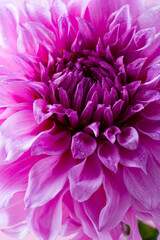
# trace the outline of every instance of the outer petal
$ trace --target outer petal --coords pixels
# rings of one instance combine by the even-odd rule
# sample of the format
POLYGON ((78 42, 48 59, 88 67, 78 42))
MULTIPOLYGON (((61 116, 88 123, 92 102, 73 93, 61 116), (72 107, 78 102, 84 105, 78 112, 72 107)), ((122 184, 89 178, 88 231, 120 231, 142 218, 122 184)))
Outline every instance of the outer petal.
POLYGON ((137 19, 136 24, 138 25, 139 29, 155 27, 158 33, 160 30, 160 24, 159 20, 160 10, 160 6, 156 6, 152 8, 151 8, 146 11, 137 19))
POLYGON ((97 239, 97 234, 92 222, 87 215, 82 204, 83 203, 79 203, 76 201, 75 200, 74 205, 77 218, 78 217, 82 224, 83 230, 83 231, 86 235, 92 239, 97 239))
POLYGON ((128 240, 142 240, 142 239, 139 233, 137 222, 136 216, 132 209, 130 208, 127 212, 123 220, 125 223, 129 225, 131 229, 130 234, 128 238, 128 240))
POLYGON ((58 155, 63 153, 67 150, 70 145, 71 139, 70 132, 63 130, 65 131, 59 131, 59 132, 52 135, 50 134, 45 133, 40 135, 35 141, 32 145, 31 148, 32 155, 48 154, 49 155, 58 155))
POLYGON ((146 119, 142 119, 144 120, 139 121, 137 125, 138 125, 138 127, 139 131, 148 136, 154 140, 160 140, 160 120, 157 120, 157 121, 146 119))
POLYGON ((24 192, 18 192, 14 194, 7 207, 0 208, 0 216, 1 214, 0 223, 1 225, 10 226, 15 225, 21 222, 26 220, 26 213, 24 209, 25 209, 24 200, 24 192), (19 214, 20 213, 22 214, 19 214))
POLYGON ((91 21, 91 22, 97 31, 100 35, 105 31, 106 25, 107 20, 110 14, 114 12, 126 4, 129 4, 133 18, 134 18, 142 13, 144 8, 144 1, 136 0, 115 0, 113 5, 113 1, 109 0, 107 1, 107 5, 105 0, 91 0, 88 5, 89 13, 91 21))
POLYGON ((7 161, 14 161, 19 158, 22 154, 28 150, 38 135, 41 129, 38 130, 38 126, 34 119, 32 111, 28 110, 23 110, 14 114, 7 119, 0 127, 0 137, 1 135, 0 144, 0 149, 1 159, 7 161))
POLYGON ((29 232, 28 225, 26 223, 22 223, 20 224, 19 224, 10 228, 6 229, 1 229, 2 232, 6 234, 10 237, 13 237, 17 239, 25 239, 23 238, 27 236, 29 232))
POLYGON ((100 230, 102 230, 106 229, 107 231, 110 230, 118 225, 121 221, 123 217, 128 209, 130 205, 130 198, 125 187, 123 183, 122 177, 122 173, 118 172, 116 176, 111 175, 108 173, 106 173, 104 185, 104 187, 106 195, 106 204, 102 210, 100 214, 99 220, 99 224, 100 230))
POLYGON ((100 186, 102 183, 103 175, 101 167, 99 163, 99 160, 96 154, 93 154, 85 160, 76 166, 72 168, 69 174, 69 178, 70 184, 71 193, 74 199, 80 202, 86 201, 100 186))
POLYGON ((41 6, 38 2, 38 4, 34 1, 30 2, 32 1, 26 1, 25 0, 24 5, 25 12, 29 19, 29 21, 39 22, 43 24, 48 27, 51 25, 51 14, 49 10, 45 7, 41 6))
POLYGON ((10 4, 2 4, 1 2, 0 9, 0 22, 4 24, 1 24, 0 27, 0 45, 4 48, 6 48, 12 51, 16 51, 17 32, 18 14, 18 12, 16 8, 13 4, 9 3, 10 4))
POLYGON ((36 43, 36 39, 34 37, 32 33, 27 27, 24 23, 23 25, 20 25, 18 29, 18 33, 17 46, 19 53, 23 53, 26 52, 32 54, 33 54, 37 53, 38 49, 38 44, 36 43))
POLYGON ((62 199, 64 194, 65 193, 61 192, 52 200, 46 204, 38 208, 36 208, 30 211, 28 216, 33 230, 37 236, 41 239, 46 240, 56 240, 60 232, 62 221, 62 199))
POLYGON ((62 156, 55 157, 51 157, 45 158, 34 165, 29 174, 29 181, 28 186, 25 197, 25 203, 28 208, 32 208, 44 205, 45 204, 52 199, 60 192, 67 181, 68 177, 68 173, 70 169, 74 164, 74 161, 70 153, 66 153, 61 157, 62 156))
POLYGON ((0 178, 0 183, 1 181, 0 188, 0 207, 4 207, 8 206, 8 204, 12 197, 15 193, 25 191, 27 187, 28 181, 28 175, 30 170, 35 163, 40 159, 42 158, 38 157, 27 157, 23 156, 23 158, 21 158, 18 160, 13 163, 15 164, 10 164, 2 166, 0 166, 0 173, 1 171, 0 178))
POLYGON ((149 153, 148 152, 147 170, 147 174, 144 173, 141 169, 131 168, 124 167, 124 181, 127 188, 131 195, 141 202, 147 209, 151 210, 155 208, 156 208, 160 201, 160 181, 159 183, 160 168, 159 164, 153 159, 151 154, 149 153))
POLYGON ((146 165, 148 157, 146 150, 147 149, 142 146, 140 144, 136 150, 128 150, 124 148, 120 148, 119 150, 120 156, 120 163, 125 166, 131 167, 132 168, 136 167, 137 168, 141 168, 146 174, 146 165))

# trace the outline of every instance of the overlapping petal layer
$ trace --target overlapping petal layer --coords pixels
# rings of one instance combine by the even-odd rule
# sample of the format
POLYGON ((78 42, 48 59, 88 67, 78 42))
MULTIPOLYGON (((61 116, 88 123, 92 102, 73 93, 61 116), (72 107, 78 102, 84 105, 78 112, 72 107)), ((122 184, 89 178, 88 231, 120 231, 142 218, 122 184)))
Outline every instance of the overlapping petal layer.
POLYGON ((24 2, 23 11, 19 9, 12 3, 3 3, 0 7, 0 20, 5 24, 0 24, 0 179, 0 213, 9 229, 2 231, 21 239, 31 228, 42 240, 55 240, 59 235, 66 236, 72 235, 72 239, 115 240, 123 240, 127 234, 129 240, 141 239, 137 225, 136 217, 145 220, 152 220, 159 228, 160 212, 160 186, 159 182, 160 168, 160 153, 159 149, 160 137, 160 27, 159 23, 160 13, 160 6, 146 7, 143 0, 118 1, 92 0, 85 1, 73 0, 46 0, 39 3, 28 1, 24 2), (14 213, 18 209, 23 213, 19 216, 14 213), (130 226, 130 235, 126 230, 126 226, 130 226))

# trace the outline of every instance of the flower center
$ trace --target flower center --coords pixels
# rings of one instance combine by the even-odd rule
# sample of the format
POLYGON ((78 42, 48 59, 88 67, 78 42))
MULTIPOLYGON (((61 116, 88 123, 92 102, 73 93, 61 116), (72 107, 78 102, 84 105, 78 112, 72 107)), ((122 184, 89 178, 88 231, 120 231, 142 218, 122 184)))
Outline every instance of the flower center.
MULTIPOLYGON (((120 127, 125 118, 126 111, 130 111, 131 106, 134 98, 134 94, 141 82, 137 81, 129 83, 129 76, 127 75, 123 61, 123 56, 115 59, 108 48, 104 51, 98 51, 96 46, 96 50, 84 50, 81 55, 68 52, 64 50, 62 55, 55 60, 50 69, 48 85, 50 90, 49 99, 50 104, 47 110, 53 113, 52 117, 57 124, 67 125, 74 131, 87 131, 93 135, 93 126, 99 129, 97 136, 103 136, 103 132, 111 126, 115 125, 120 127)), ((135 114, 138 111, 132 111, 131 115, 135 114)), ((134 108, 139 107, 135 104, 133 104, 134 108)))

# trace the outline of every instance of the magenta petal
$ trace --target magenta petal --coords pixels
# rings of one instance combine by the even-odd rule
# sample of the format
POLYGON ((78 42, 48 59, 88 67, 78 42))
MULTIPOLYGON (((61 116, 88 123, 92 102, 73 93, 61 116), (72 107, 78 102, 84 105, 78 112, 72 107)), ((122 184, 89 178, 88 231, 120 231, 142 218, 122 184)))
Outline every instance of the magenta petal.
POLYGON ((29 212, 29 220, 31 223, 33 231, 34 231, 39 238, 39 239, 48 240, 56 240, 58 236, 60 233, 62 222, 62 200, 64 193, 64 191, 62 191, 62 192, 55 197, 55 198, 44 205, 38 208, 31 209, 29 212))
POLYGON ((16 225, 17 224, 23 221, 25 221, 26 217, 25 207, 24 202, 24 192, 18 192, 14 194, 7 207, 1 207, 0 210, 0 216, 1 214, 0 223, 1 225, 10 226, 16 225), (21 212, 21 214, 18 213, 21 212))
POLYGON ((87 21, 82 18, 78 18, 79 30, 82 35, 86 41, 90 40, 91 41, 96 42, 97 38, 96 33, 92 25, 87 21))
POLYGON ((38 131, 36 134, 37 127, 38 127, 34 119, 32 111, 28 110, 24 110, 16 113, 9 117, 0 127, 0 136, 1 134, 0 147, 1 159, 3 159, 6 161, 14 161, 30 148, 30 147, 36 138, 37 134, 38 136, 38 131))
POLYGON ((134 40, 137 47, 138 48, 145 48, 149 46, 153 40, 155 36, 155 28, 146 28, 148 29, 143 29, 139 31, 135 34, 134 40))
POLYGON ((1 2, 0 11, 0 22, 3 23, 0 27, 0 44, 3 48, 7 48, 11 50, 12 51, 16 51, 17 47, 16 48, 17 32, 18 14, 18 12, 16 8, 13 4, 4 4, 4 6, 1 2), (7 28, 7 32, 6 30, 7 28))
POLYGON ((142 116, 148 119, 153 120, 159 120, 160 118, 160 111, 157 110, 160 109, 160 101, 156 101, 156 102, 151 103, 145 107, 145 108, 141 113, 142 116))
POLYGON ((133 150, 128 150, 124 148, 120 148, 119 150, 120 158, 120 163, 124 166, 130 167, 133 168, 141 168, 146 174, 146 170, 147 156, 146 150, 143 146, 139 145, 137 149, 133 150))
POLYGON ((147 78, 145 84, 144 82, 144 87, 147 88, 155 87, 159 82, 160 80, 160 64, 156 64, 152 66, 149 70, 147 74, 147 78))
POLYGON ((97 234, 93 224, 92 222, 87 215, 84 209, 83 203, 79 204, 76 200, 74 204, 76 215, 80 220, 82 224, 83 230, 84 233, 88 235, 87 236, 91 239, 95 239, 97 238, 97 234))
POLYGON ((115 143, 116 139, 116 135, 120 133, 121 131, 118 127, 114 126, 112 126, 108 128, 103 132, 103 136, 107 138, 112 144, 115 143))
POLYGON ((58 17, 65 16, 67 15, 67 11, 66 4, 65 5, 64 1, 60 0, 54 0, 53 4, 50 9, 52 20, 56 25, 58 19, 60 18, 58 17))
POLYGON ((151 154, 148 153, 147 169, 147 173, 144 173, 141 169, 124 167, 124 178, 125 184, 128 190, 131 195, 142 203, 147 209, 151 210, 155 208, 156 208, 160 201, 160 185, 159 178, 156 176, 159 176, 160 172, 160 168, 158 163, 156 163, 151 154))
POLYGON ((139 232, 137 221, 136 216, 132 209, 130 208, 127 212, 123 220, 123 222, 124 222, 130 226, 130 233, 128 239, 129 240, 142 240, 142 239, 139 232))
POLYGON ((32 32, 30 32, 30 30, 24 25, 26 24, 19 26, 18 32, 17 47, 20 53, 28 52, 29 53, 33 54, 37 53, 38 49, 38 43, 37 45, 36 40, 33 36, 32 32))
POLYGON ((99 135, 99 132, 100 122, 94 122, 92 123, 86 127, 85 127, 84 131, 89 134, 94 135, 96 137, 100 136, 99 135))
POLYGON ((37 41, 39 43, 43 43, 45 42, 46 44, 50 44, 54 46, 55 39, 55 35, 53 31, 50 30, 45 26, 41 23, 39 22, 30 22, 26 23, 26 29, 27 27, 29 31, 30 29, 34 37, 37 41))
POLYGON ((13 237, 17 239, 22 239, 27 236, 29 232, 28 225, 26 223, 22 223, 20 224, 19 224, 10 228, 6 229, 1 229, 2 232, 6 234, 10 237, 13 237))
POLYGON ((140 29, 142 29, 154 27, 156 28, 157 32, 160 30, 160 25, 159 18, 160 10, 160 6, 156 6, 152 8, 150 8, 141 15, 137 20, 137 24, 140 29))
POLYGON ((85 160, 76 166, 72 168, 69 174, 69 178, 70 184, 71 193, 74 199, 81 202, 86 201, 100 186, 102 182, 103 176, 101 167, 99 163, 99 160, 96 154, 93 154, 85 160))
POLYGON ((105 142, 99 146, 98 151, 98 156, 101 161, 106 167, 115 172, 117 171, 119 161, 120 161, 119 151, 117 146, 113 144, 108 141, 107 143, 107 141, 105 142))
POLYGON ((131 20, 132 22, 130 12, 129 5, 125 5, 116 12, 112 14, 111 13, 110 19, 112 19, 114 20, 110 23, 109 30, 111 30, 119 24, 120 25, 119 32, 120 30, 120 34, 124 34, 131 26, 131 20))
POLYGON ((53 135, 45 133, 40 135, 34 142, 31 147, 32 156, 33 155, 47 154, 50 155, 58 155, 63 153, 67 150, 70 145, 71 139, 70 133, 66 131, 61 131, 61 132, 53 134, 53 135))
MULTIPOLYGON (((7 207, 10 202, 10 204, 15 201, 16 196, 13 195, 16 194, 20 192, 24 192, 26 190, 28 182, 28 176, 29 172, 32 167, 37 161, 41 159, 40 157, 27 157, 23 156, 23 158, 21 158, 18 160, 13 163, 15 164, 10 163, 10 164, 0 166, 0 172, 1 170, 0 179, 0 183, 1 181, 0 188, 0 207, 7 207), (12 199, 13 196, 13 200, 10 199, 12 199), (14 182, 13 180, 14 178, 14 182)), ((20 206, 21 205, 19 201, 19 208, 20 206)))
POLYGON ((158 119, 157 121, 155 120, 144 119, 144 120, 139 121, 137 124, 139 131, 148 136, 154 140, 160 140, 160 122, 158 119))
POLYGON ((56 196, 63 188, 66 182, 68 177, 68 173, 70 169, 74 164, 74 161, 72 157, 69 153, 65 153, 64 155, 56 157, 54 156, 42 159, 33 166, 29 174, 29 181, 28 186, 25 197, 25 203, 28 208, 32 208, 44 205, 45 204, 56 196))
POLYGON ((49 10, 50 9, 48 9, 33 1, 25 1, 24 3, 24 7, 26 15, 27 15, 30 20, 31 21, 40 22, 46 26, 49 27, 51 24, 51 14, 49 10))
POLYGON ((152 138, 148 137, 145 136, 147 135, 145 135, 141 136, 141 138, 143 140, 141 140, 145 147, 145 148, 149 150, 149 152, 151 152, 157 161, 160 163, 160 150, 159 145, 160 147, 160 141, 154 140, 152 138))
POLYGON ((52 113, 51 112, 47 112, 48 108, 47 110, 47 101, 43 99, 38 99, 34 101, 33 106, 33 113, 36 121, 39 125, 41 123, 52 115, 52 113))
POLYGON ((121 172, 118 173, 118 174, 113 177, 113 176, 106 173, 106 179, 105 177, 104 187, 106 195, 106 204, 102 210, 100 214, 99 221, 99 225, 100 229, 104 229, 105 227, 108 231, 109 230, 113 228, 120 223, 123 217, 128 209, 130 205, 130 198, 128 193, 124 186, 122 180, 121 182, 122 176, 121 172))
POLYGON ((135 150, 138 146, 139 141, 139 137, 138 133, 135 128, 131 127, 127 127, 123 129, 122 129, 121 133, 117 136, 117 140, 119 144, 125 148, 129 149, 130 150, 135 150))
POLYGON ((85 158, 89 156, 95 152, 97 145, 96 140, 89 135, 85 133, 81 132, 79 132, 72 137, 71 149, 73 157, 79 159, 85 158))

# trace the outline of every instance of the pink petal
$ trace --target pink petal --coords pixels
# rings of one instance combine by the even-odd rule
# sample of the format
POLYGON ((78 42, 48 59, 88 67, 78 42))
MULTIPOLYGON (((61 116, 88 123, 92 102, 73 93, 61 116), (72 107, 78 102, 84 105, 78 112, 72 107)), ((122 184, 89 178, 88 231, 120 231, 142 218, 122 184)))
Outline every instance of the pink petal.
POLYGON ((26 223, 23 223, 19 224, 10 228, 6 229, 1 229, 1 231, 10 237, 13 237, 17 239, 22 239, 27 236, 29 232, 28 225, 26 223))
POLYGON ((76 215, 80 220, 83 228, 83 232, 89 237, 92 239, 96 239, 97 238, 97 234, 93 224, 92 222, 87 215, 81 202, 81 206, 76 200, 74 203, 74 204, 76 215))
POLYGON ((137 221, 136 216, 132 209, 130 208, 127 212, 123 220, 124 222, 130 226, 130 233, 128 238, 126 239, 131 240, 142 240, 142 239, 139 232, 137 221))
POLYGON ((159 164, 155 162, 155 161, 150 153, 148 153, 147 170, 147 174, 142 171, 141 169, 124 167, 124 181, 126 186, 128 190, 131 195, 142 203, 147 209, 151 210, 155 208, 156 208, 160 201, 160 184, 159 179, 158 177, 160 173, 160 169, 159 164))
POLYGON ((128 194, 126 189, 123 184, 122 175, 120 171, 117 175, 111 175, 107 173, 106 174, 105 179, 104 188, 106 195, 106 204, 102 210, 100 214, 99 220, 99 224, 100 230, 103 229, 107 229, 107 231, 115 227, 121 222, 123 217, 128 209, 130 205, 130 199, 129 194, 128 194))
POLYGON ((118 168, 118 164, 120 160, 119 151, 117 146, 113 144, 108 141, 107 143, 107 141, 105 142, 99 146, 98 151, 98 156, 102 163, 109 169, 115 172, 116 172, 118 168))
POLYGON ((43 43, 41 44, 45 43, 48 44, 52 46, 54 46, 54 43, 56 40, 55 34, 53 30, 52 31, 42 24, 43 23, 37 22, 27 22, 25 25, 27 29, 31 32, 32 32, 33 36, 37 41, 39 43, 43 43))
MULTIPOLYGON (((15 193, 25 191, 27 187, 28 181, 28 175, 30 170, 35 163, 40 159, 42 158, 38 157, 33 157, 23 156, 23 157, 19 159, 20 160, 14 162, 14 164, 11 163, 0 167, 1 174, 0 175, 0 183, 1 181, 0 188, 0 207, 7 207, 11 199, 11 204, 12 202, 11 198, 14 196, 15 193), (14 182, 13 180, 14 178, 14 182)), ((14 199, 13 197, 13 202, 14 202, 15 197, 14 199)))
POLYGON ((130 149, 128 150, 133 150, 137 149, 139 141, 139 137, 138 133, 135 128, 131 127, 125 127, 127 128, 123 128, 121 132, 117 137, 117 140, 119 144, 125 148, 130 149))
POLYGON ((71 149, 73 157, 79 159, 85 158, 91 155, 95 152, 97 145, 96 140, 94 138, 87 134, 82 132, 77 132, 72 138, 71 149))
POLYGON ((128 29, 130 29, 132 21, 130 13, 130 10, 128 5, 126 5, 122 7, 116 12, 115 12, 110 16, 109 21, 110 22, 110 19, 113 19, 111 23, 110 23, 109 30, 111 30, 119 24, 120 24, 119 33, 120 31, 120 36, 125 33, 128 29))
POLYGON ((80 202, 86 201, 100 186, 102 182, 103 176, 101 167, 99 163, 99 160, 96 154, 93 154, 85 160, 76 166, 72 168, 69 174, 70 187, 72 196, 74 199, 80 202))
POLYGON ((151 103, 145 107, 143 111, 141 111, 141 115, 145 118, 152 120, 159 120, 160 118, 160 111, 157 110, 160 109, 160 101, 156 101, 156 102, 151 103))
POLYGON ((147 156, 146 150, 143 146, 139 145, 137 149, 133 150, 128 150, 124 148, 120 148, 119 150, 120 158, 120 162, 123 166, 127 166, 133 168, 141 168, 146 174, 146 170, 147 156))
POLYGON ((157 32, 159 32, 160 28, 159 16, 160 12, 160 6, 156 6, 152 8, 150 8, 146 11, 137 19, 136 24, 138 25, 139 29, 142 29, 154 27, 156 28, 157 32))
POLYGON ((137 123, 138 129, 139 131, 148 136, 154 140, 160 140, 160 122, 158 119, 157 121, 155 120, 144 119, 142 120, 137 123))
POLYGON ((17 47, 16 48, 17 32, 18 14, 18 12, 16 8, 13 4, 9 3, 10 4, 2 4, 1 2, 0 11, 0 22, 3 23, 0 27, 0 45, 4 48, 10 49, 12 51, 16 51, 17 47), (6 30, 7 28, 7 32, 6 30))
POLYGON ((39 238, 39 239, 48 240, 56 240, 58 236, 60 233, 62 221, 62 199, 64 194, 64 190, 63 192, 59 194, 52 200, 46 204, 38 208, 35 208, 29 212, 29 220, 31 223, 33 231, 34 231, 39 238))
POLYGON ((25 12, 29 19, 29 21, 38 22, 42 23, 43 24, 48 27, 51 25, 51 14, 49 10, 45 7, 44 7, 37 3, 33 1, 26 1, 25 0, 24 5, 25 12))
POLYGON ((0 223, 1 225, 10 226, 15 225, 21 222, 26 220, 26 213, 24 209, 25 209, 24 200, 24 192, 18 192, 14 194, 7 207, 0 208, 0 216, 1 214, 0 223), (22 214, 19 214, 20 213, 22 214))
POLYGON ((25 24, 19 26, 18 33, 17 46, 19 53, 23 53, 26 52, 32 54, 36 54, 38 50, 38 44, 36 43, 36 39, 34 37, 32 32, 27 27, 25 24))
POLYGON ((33 104, 33 113, 36 121, 39 125, 41 123, 52 115, 52 112, 49 112, 47 106, 48 104, 46 100, 42 99, 36 99, 33 104))
POLYGON ((52 135, 50 134, 45 133, 40 135, 34 142, 31 147, 32 156, 33 155, 38 155, 42 154, 53 155, 58 155, 63 153, 67 150, 70 145, 71 139, 70 132, 63 130, 65 131, 59 131, 59 132, 52 135))
POLYGON ((59 18, 59 17, 67 15, 67 11, 66 4, 65 5, 64 1, 58 0, 54 0, 53 5, 52 5, 50 10, 52 18, 52 21, 56 24, 59 18))
POLYGON ((29 149, 36 138, 39 132, 37 130, 38 125, 36 123, 34 119, 32 111, 28 110, 23 110, 14 114, 7 119, 0 127, 0 133, 1 137, 0 142, 0 149, 1 159, 7 161, 14 161, 17 159, 25 152, 29 149))
POLYGON ((25 197, 25 203, 28 208, 33 208, 41 206, 45 204, 52 199, 62 190, 64 186, 67 181, 68 175, 68 173, 70 169, 74 164, 74 160, 73 159, 69 153, 65 153, 64 155, 45 158, 36 163, 31 170, 29 174, 29 181, 28 186, 25 197))

